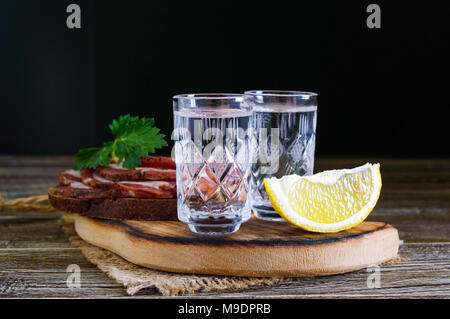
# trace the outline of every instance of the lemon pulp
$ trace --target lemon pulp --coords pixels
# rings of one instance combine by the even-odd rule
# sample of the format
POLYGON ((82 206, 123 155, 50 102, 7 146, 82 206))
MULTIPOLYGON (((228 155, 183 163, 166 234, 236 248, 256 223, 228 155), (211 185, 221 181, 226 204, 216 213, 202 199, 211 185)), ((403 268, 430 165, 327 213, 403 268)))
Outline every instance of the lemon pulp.
POLYGON ((285 219, 295 225, 307 230, 319 232, 336 232, 356 226, 364 220, 376 204, 381 190, 381 179, 379 164, 372 164, 368 164, 352 169, 326 171, 310 176, 301 177, 297 175, 291 175, 285 176, 280 179, 272 178, 264 180, 267 193, 275 210, 285 219))

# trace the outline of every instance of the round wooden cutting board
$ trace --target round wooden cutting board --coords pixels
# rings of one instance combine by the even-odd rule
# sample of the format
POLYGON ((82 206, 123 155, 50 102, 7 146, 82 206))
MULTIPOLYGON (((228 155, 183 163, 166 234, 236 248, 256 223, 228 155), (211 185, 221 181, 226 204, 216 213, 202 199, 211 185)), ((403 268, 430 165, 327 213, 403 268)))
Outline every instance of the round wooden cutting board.
POLYGON ((94 219, 77 215, 75 219, 75 228, 79 236, 91 244, 107 249, 138 265, 171 272, 262 277, 282 276, 287 277, 300 277, 335 274, 357 270, 392 259, 397 255, 399 244, 398 230, 387 224, 378 222, 365 222, 349 230, 331 234, 323 234, 304 231, 287 223, 261 221, 253 218, 242 225, 239 231, 231 235, 218 237, 207 237, 191 233, 185 224, 175 221, 126 221, 94 219))

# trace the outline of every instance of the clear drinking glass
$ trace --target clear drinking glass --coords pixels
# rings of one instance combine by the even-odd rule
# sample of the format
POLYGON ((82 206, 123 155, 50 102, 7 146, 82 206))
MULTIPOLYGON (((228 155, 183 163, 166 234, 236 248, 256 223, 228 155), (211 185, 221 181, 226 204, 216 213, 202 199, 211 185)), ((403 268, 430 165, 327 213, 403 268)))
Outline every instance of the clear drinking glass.
POLYGON ((253 155, 251 194, 252 208, 257 217, 264 220, 279 221, 284 221, 272 207, 264 186, 264 178, 275 176, 279 178, 285 175, 295 174, 303 176, 313 174, 315 143, 317 112, 317 93, 294 91, 256 91, 245 91, 245 100, 253 107, 253 124, 252 149, 256 150, 253 155))
POLYGON ((251 215, 251 207, 247 196, 250 190, 251 168, 250 138, 252 121, 252 113, 251 106, 246 104, 242 94, 211 94, 186 94, 174 96, 173 100, 174 114, 174 126, 175 154, 177 179, 178 218, 189 225, 192 232, 204 234, 225 234, 232 233, 238 230, 241 224, 249 219, 251 215))

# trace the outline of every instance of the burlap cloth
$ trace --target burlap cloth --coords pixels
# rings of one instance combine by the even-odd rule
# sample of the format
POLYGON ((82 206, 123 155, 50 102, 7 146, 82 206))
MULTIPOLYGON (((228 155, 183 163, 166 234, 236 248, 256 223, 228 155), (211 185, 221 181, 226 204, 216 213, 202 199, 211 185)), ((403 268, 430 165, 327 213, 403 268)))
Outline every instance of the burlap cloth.
POLYGON ((155 270, 135 265, 127 261, 121 257, 107 250, 97 247, 86 242, 77 235, 74 228, 73 219, 69 214, 65 214, 59 222, 73 246, 78 247, 86 258, 109 276, 125 287, 128 294, 133 295, 146 288, 155 287, 163 296, 169 296, 178 295, 200 291, 212 291, 235 290, 260 285, 273 285, 287 279, 288 278, 257 278, 203 275, 191 275, 172 273, 155 270))

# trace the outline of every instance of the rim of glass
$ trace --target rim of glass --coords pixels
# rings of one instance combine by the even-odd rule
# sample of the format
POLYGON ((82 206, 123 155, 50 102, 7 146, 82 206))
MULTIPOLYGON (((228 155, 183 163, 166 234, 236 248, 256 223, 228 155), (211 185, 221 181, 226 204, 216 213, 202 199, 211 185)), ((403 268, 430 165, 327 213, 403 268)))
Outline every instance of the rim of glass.
POLYGON ((243 98, 245 94, 233 93, 193 93, 191 94, 180 94, 173 96, 173 99, 198 100, 225 100, 230 99, 243 98))
POLYGON ((260 96, 268 96, 289 97, 313 97, 318 96, 318 94, 314 92, 303 91, 283 90, 250 90, 244 92, 245 95, 260 96))

